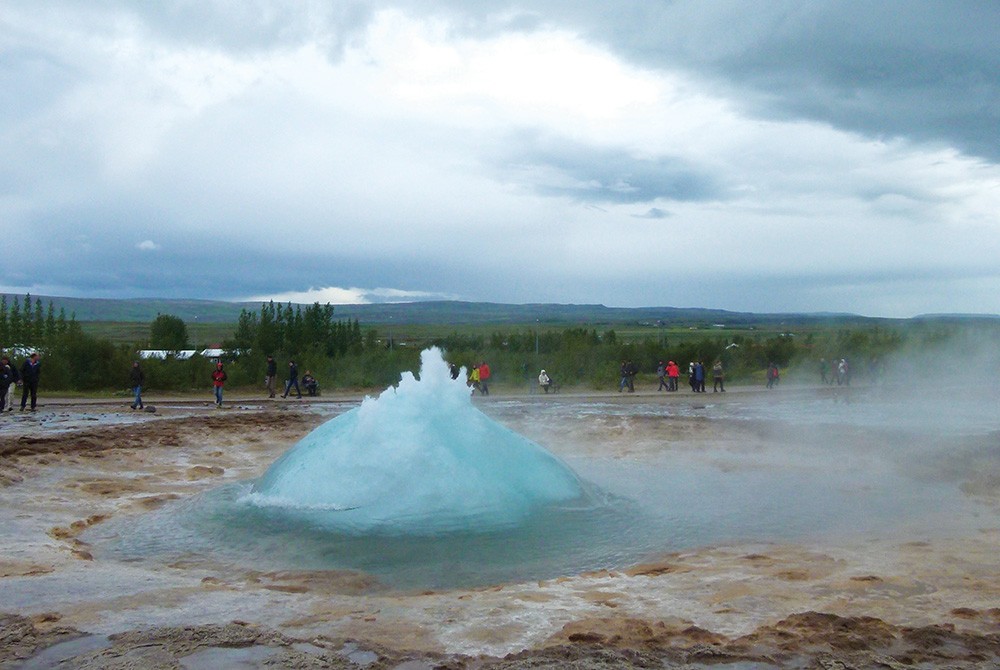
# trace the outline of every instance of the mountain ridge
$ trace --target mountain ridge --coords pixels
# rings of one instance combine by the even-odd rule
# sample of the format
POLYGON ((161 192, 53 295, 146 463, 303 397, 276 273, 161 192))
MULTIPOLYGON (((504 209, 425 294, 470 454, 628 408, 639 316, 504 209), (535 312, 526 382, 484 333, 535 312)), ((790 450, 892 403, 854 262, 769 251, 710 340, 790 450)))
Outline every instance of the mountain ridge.
MULTIPOLYGON (((1000 315, 978 314, 922 314, 911 319, 867 316, 842 312, 744 312, 712 308, 660 306, 638 307, 610 307, 600 304, 546 303, 505 303, 446 300, 416 302, 333 305, 337 319, 357 320, 367 324, 487 324, 538 323, 586 324, 682 321, 727 325, 775 324, 786 322, 873 323, 918 320, 998 320, 1000 315)), ((160 314, 170 314, 188 322, 219 323, 236 323, 242 310, 258 311, 263 303, 192 299, 141 298, 127 299, 101 298, 78 298, 32 295, 32 302, 40 299, 46 311, 50 300, 56 310, 65 309, 67 316, 74 314, 78 321, 133 322, 150 322, 160 314)), ((22 302, 25 296, 4 293, 9 308, 16 297, 22 302)))

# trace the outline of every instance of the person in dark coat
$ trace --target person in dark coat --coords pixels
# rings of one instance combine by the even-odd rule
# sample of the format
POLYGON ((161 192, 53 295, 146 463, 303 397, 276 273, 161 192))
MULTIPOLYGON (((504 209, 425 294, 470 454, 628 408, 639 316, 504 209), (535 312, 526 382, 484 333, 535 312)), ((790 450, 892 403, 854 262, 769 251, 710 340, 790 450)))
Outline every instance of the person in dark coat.
POLYGON ((266 375, 265 379, 266 383, 266 387, 270 398, 275 398, 275 383, 277 368, 276 362, 272 356, 268 354, 267 358, 266 371, 266 375))
POLYGON ((625 388, 627 388, 630 393, 634 392, 634 379, 638 372, 638 368, 634 362, 630 359, 623 362, 622 369, 622 379, 619 391, 625 388))
POLYGON ((293 385, 300 400, 302 396, 298 381, 298 376, 297 367, 294 361, 290 359, 289 364, 289 376, 286 382, 285 391, 281 398, 286 398, 289 394, 293 385))
POLYGON ((144 385, 144 374, 141 369, 138 361, 134 361, 130 374, 130 379, 131 385, 134 395, 134 401, 131 405, 131 409, 143 409, 143 405, 141 397, 142 386, 144 385))
POLYGON ((627 388, 628 388, 629 370, 627 362, 623 360, 620 366, 620 373, 619 392, 621 392, 627 388))
POLYGON ((39 354, 35 351, 23 362, 20 373, 22 385, 22 395, 21 399, 20 410, 24 412, 30 393, 30 411, 36 411, 38 385, 40 376, 40 365, 39 354))
POLYGON ((13 407, 13 397, 9 397, 9 408, 8 405, 8 394, 12 386, 20 379, 16 369, 11 365, 9 357, 3 356, 0 360, 0 413, 7 407, 9 412, 13 407))

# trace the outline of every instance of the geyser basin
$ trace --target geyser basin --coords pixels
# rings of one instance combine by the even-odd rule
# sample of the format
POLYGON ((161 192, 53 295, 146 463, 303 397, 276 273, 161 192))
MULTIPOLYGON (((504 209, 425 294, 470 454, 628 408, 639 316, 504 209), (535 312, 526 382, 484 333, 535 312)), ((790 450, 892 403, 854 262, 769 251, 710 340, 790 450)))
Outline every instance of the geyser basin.
MULTIPOLYGON (((858 394, 850 404, 809 390, 777 393, 731 392, 717 400, 685 396, 598 400, 570 396, 491 400, 480 407, 517 433, 501 428, 470 406, 466 391, 417 401, 408 396, 432 380, 425 369, 418 386, 408 382, 378 400, 371 441, 360 437, 361 407, 345 414, 300 442, 258 480, 234 483, 170 504, 143 516, 122 516, 94 527, 84 535, 96 556, 205 566, 213 570, 360 570, 375 575, 383 584, 400 588, 462 587, 548 578, 602 568, 621 568, 661 553, 727 543, 804 541, 830 542, 895 536, 907 541, 980 527, 985 510, 962 492, 962 472, 996 447, 996 412, 981 411, 981 424, 961 422, 968 435, 956 441, 956 426, 936 401, 921 405, 889 388, 858 394), (490 454, 440 454, 428 446, 429 459, 396 460, 387 474, 377 472, 396 435, 415 435, 415 426, 431 418, 446 425, 418 429, 464 436, 481 421, 485 434, 502 436, 512 451, 527 450, 511 462, 534 463, 567 488, 556 497, 534 478, 505 477, 497 495, 515 496, 510 510, 493 507, 490 500, 456 508, 443 504, 446 494, 470 490, 454 478, 484 477, 509 464, 489 460, 490 454), (348 441, 340 458, 357 449, 351 476, 341 474, 312 438, 325 429, 348 441), (367 474, 355 464, 372 468, 396 498, 418 490, 406 505, 380 501, 367 474), (440 463, 449 463, 443 495, 425 488, 440 463), (296 467, 310 471, 318 490, 294 486, 296 467), (277 475, 290 477, 281 493, 265 484, 277 475), (533 444, 550 445, 558 459, 533 444), (323 485, 346 477, 340 489, 323 485), (910 410, 900 419, 900 405, 910 410)), ((471 449, 465 440, 439 443, 471 449)), ((407 442, 411 454, 423 453, 407 442)))
POLYGON ((533 512, 555 503, 581 503, 585 494, 574 473, 549 452, 491 419, 472 405, 468 389, 461 378, 451 379, 448 367, 437 348, 423 351, 420 380, 405 372, 399 385, 383 392, 378 398, 366 398, 362 405, 321 425, 276 461, 253 487, 247 501, 329 530, 356 533, 431 535, 458 530, 482 532, 523 523, 533 512))

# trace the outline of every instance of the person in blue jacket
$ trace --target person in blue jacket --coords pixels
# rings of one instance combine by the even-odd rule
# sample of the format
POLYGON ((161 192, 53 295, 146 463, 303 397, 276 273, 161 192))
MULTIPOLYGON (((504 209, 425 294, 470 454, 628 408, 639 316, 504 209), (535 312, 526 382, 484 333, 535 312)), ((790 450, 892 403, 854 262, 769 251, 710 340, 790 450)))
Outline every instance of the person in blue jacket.
POLYGON ((286 382, 285 390, 281 398, 286 398, 289 394, 293 385, 300 400, 302 396, 298 381, 298 376, 297 367, 294 360, 289 360, 289 376, 286 382))
POLYGON ((140 366, 138 361, 134 361, 130 374, 130 382, 134 396, 134 400, 130 407, 133 409, 143 409, 143 405, 141 395, 142 388, 144 384, 144 374, 140 366))

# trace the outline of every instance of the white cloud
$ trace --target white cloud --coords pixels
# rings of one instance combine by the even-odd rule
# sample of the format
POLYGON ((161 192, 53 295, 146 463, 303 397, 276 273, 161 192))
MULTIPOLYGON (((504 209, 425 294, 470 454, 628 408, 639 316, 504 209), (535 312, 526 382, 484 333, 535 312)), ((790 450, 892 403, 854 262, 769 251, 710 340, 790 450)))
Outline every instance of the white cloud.
POLYGON ((381 302, 412 302, 424 300, 443 300, 456 299, 455 295, 387 288, 374 288, 370 289, 353 287, 349 288, 333 287, 314 287, 304 291, 294 291, 265 295, 257 295, 240 301, 266 302, 272 300, 277 303, 286 303, 309 304, 317 302, 321 304, 367 304, 381 302))
MULTIPOLYGON (((346 40, 337 26, 316 22, 270 43, 262 36, 245 50, 215 39, 187 40, 182 23, 159 26, 141 7, 125 17, 111 7, 67 4, 56 11, 10 9, 0 21, 7 51, 0 73, 32 111, 0 118, 0 150, 9 158, 0 169, 0 233, 28 227, 52 242, 45 277, 78 293, 131 287, 137 294, 167 286, 199 298, 256 294, 256 299, 343 304, 448 297, 477 300, 684 304, 780 311, 790 304, 822 310, 850 310, 860 300, 840 278, 824 292, 814 287, 824 274, 937 272, 914 292, 895 279, 872 293, 890 309, 945 311, 960 298, 966 311, 1000 311, 1000 285, 980 269, 992 267, 1000 251, 1000 168, 941 143, 928 144, 897 136, 874 138, 792 114, 758 118, 726 88, 664 58, 646 58, 641 66, 598 29, 584 30, 541 8, 537 28, 470 33, 462 19, 441 11, 431 18, 372 5, 371 20, 346 40), (768 291, 746 297, 724 287, 708 295, 673 281, 711 268, 728 272, 730 287, 748 286, 741 278, 769 278, 768 291), (144 254, 133 268, 111 263, 137 226, 157 236, 134 245, 141 251, 172 250, 169 254, 144 254), (202 254, 217 248, 218 277, 208 278, 202 254), (287 268, 307 265, 310 290, 287 268), (88 273, 74 271, 64 259, 82 256, 88 273), (87 247, 72 242, 80 229, 88 231, 87 247), (642 273, 642 282, 622 283, 627 272, 642 273), (41 79, 33 61, 50 63, 41 79), (982 277, 960 284, 956 275, 982 277), (332 58, 330 44, 344 45, 332 58)), ((7 267, 0 282, 20 286, 25 280, 7 267)))

